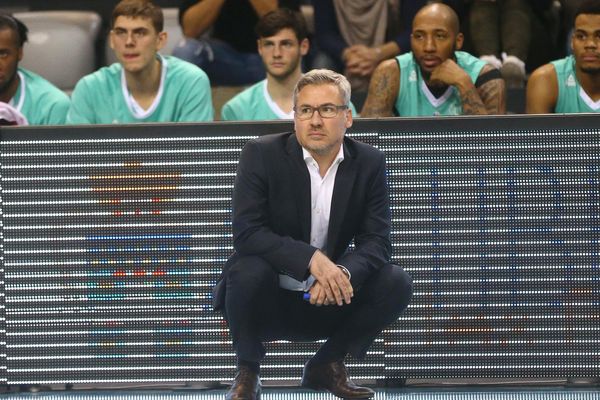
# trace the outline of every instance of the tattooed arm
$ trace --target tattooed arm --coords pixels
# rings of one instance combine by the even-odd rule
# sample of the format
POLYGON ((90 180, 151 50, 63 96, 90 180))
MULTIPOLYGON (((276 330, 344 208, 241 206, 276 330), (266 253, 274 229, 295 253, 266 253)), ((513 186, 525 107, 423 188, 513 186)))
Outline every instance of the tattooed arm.
POLYGON ((400 80, 400 70, 396 59, 391 59, 383 62, 376 68, 370 81, 367 98, 360 114, 363 117, 389 117, 394 116, 394 105, 399 92, 400 80))
MULTIPOLYGON (((506 92, 504 79, 499 78, 492 79, 484 83, 477 88, 480 97, 484 104, 488 114, 506 114, 506 92)), ((489 71, 494 69, 494 67, 488 64, 482 68, 480 75, 487 73, 489 71)))
MULTIPOLYGON (((447 59, 432 71, 429 83, 434 84, 452 85, 458 89, 461 100, 464 115, 481 115, 505 113, 505 98, 504 81, 501 79, 493 79, 476 88, 468 74, 455 62, 451 59, 447 59)), ((481 75, 494 67, 487 65, 482 68, 481 75)))

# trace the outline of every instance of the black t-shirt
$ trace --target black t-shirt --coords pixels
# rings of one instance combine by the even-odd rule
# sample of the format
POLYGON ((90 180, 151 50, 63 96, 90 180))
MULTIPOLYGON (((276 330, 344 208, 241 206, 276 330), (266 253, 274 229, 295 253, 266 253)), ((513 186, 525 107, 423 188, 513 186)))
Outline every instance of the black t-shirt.
MULTIPOLYGON (((226 0, 216 21, 213 27, 212 37, 228 43, 237 50, 243 52, 251 52, 253 53, 257 51, 256 38, 254 31, 254 27, 258 21, 258 17, 254 9, 248 0, 226 0)), ((179 10, 179 15, 180 25, 183 14, 186 10, 200 1, 196 0, 182 0, 179 10)), ((300 4, 300 0, 279 0, 279 6, 299 10, 300 4)))

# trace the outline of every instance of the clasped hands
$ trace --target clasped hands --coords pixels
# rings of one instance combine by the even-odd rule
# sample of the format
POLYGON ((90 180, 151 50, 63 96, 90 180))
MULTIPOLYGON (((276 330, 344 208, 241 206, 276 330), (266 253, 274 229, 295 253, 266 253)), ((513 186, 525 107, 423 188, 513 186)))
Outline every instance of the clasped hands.
POLYGON ((317 306, 326 305, 332 305, 336 304, 340 306, 351 303, 351 299, 354 295, 353 288, 347 275, 323 253, 318 250, 314 254, 309 265, 309 271, 315 277, 315 282, 309 291, 310 295, 310 303, 317 306))
POLYGON ((362 76, 363 77, 371 75, 381 60, 381 51, 376 48, 363 45, 354 45, 347 48, 343 51, 342 56, 346 66, 347 72, 352 75, 362 76))

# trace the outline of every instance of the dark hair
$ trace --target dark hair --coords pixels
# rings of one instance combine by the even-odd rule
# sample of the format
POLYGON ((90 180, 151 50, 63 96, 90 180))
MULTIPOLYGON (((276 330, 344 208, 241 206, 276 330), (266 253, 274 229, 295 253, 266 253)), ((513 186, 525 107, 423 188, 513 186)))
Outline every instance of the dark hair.
POLYGON ((17 37, 17 41, 18 47, 22 47, 24 43, 28 40, 28 28, 19 20, 8 14, 0 13, 0 30, 9 29, 16 33, 17 37))
POLYGON ((308 34, 305 20, 301 13, 287 8, 279 8, 266 14, 260 19, 255 27, 255 32, 258 38, 268 37, 276 35, 280 30, 288 28, 293 30, 299 42, 307 38, 308 34))
POLYGON ((600 14, 600 1, 598 0, 584 0, 577 8, 574 16, 573 23, 574 25, 575 20, 579 15, 584 14, 600 14))
POLYGON ((114 27, 115 20, 120 16, 138 18, 138 17, 151 19, 153 25, 157 32, 162 32, 164 25, 164 16, 161 8, 152 2, 152 0, 121 0, 115 7, 112 14, 111 28, 114 27))

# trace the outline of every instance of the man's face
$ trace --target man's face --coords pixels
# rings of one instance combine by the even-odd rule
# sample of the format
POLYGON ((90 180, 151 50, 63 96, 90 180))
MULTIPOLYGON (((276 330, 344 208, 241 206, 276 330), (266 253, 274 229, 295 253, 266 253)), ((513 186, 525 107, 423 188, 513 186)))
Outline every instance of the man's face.
POLYGON ((156 58, 156 53, 163 47, 166 42, 166 32, 157 32, 149 18, 135 18, 123 16, 116 17, 116 19, 110 35, 110 41, 111 47, 114 51, 117 58, 127 72, 134 73, 142 71, 150 67, 156 58))
POLYGON ((449 22, 444 19, 439 17, 432 13, 419 14, 414 18, 411 39, 411 49, 415 59, 421 69, 424 76, 428 78, 432 71, 446 60, 454 57, 454 52, 462 47, 463 39, 462 34, 453 31, 449 22))
POLYGON ((0 29, 0 95, 10 88, 17 78, 17 69, 19 61, 21 60, 23 55, 22 48, 18 46, 16 33, 10 29, 0 29))
POLYGON ((276 78, 284 79, 299 70, 302 56, 306 55, 309 46, 307 38, 299 42, 294 31, 289 28, 284 28, 273 36, 260 38, 258 41, 258 51, 262 58, 262 60, 268 74, 276 78))
MULTIPOLYGON (((296 135, 300 144, 312 154, 316 158, 315 156, 334 156, 338 152, 343 140, 346 129, 352 126, 352 112, 348 109, 343 109, 338 112, 337 116, 330 118, 323 118, 316 109, 311 118, 304 120, 299 119, 297 110, 295 113, 294 122, 296 135)), ((308 106, 315 108, 326 104, 331 105, 344 105, 342 97, 337 87, 332 84, 321 84, 317 85, 306 85, 298 94, 296 108, 298 111, 301 107, 308 106)))
POLYGON ((577 67, 581 71, 586 73, 595 74, 600 73, 600 15, 590 14, 581 14, 576 17, 574 31, 571 40, 571 44, 577 67))

